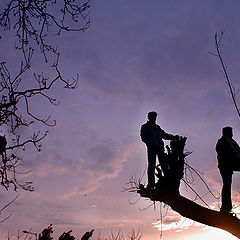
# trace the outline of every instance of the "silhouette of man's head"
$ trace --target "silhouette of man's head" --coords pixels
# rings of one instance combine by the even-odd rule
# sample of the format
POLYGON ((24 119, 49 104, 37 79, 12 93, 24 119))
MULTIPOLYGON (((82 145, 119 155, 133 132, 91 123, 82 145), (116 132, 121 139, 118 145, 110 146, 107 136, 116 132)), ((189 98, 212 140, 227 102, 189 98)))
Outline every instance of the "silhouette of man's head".
POLYGON ((157 117, 157 113, 154 111, 150 112, 148 114, 148 120, 151 122, 155 122, 157 117))
POLYGON ((232 127, 228 126, 226 128, 225 126, 222 130, 222 134, 223 136, 232 138, 233 136, 233 131, 232 127))

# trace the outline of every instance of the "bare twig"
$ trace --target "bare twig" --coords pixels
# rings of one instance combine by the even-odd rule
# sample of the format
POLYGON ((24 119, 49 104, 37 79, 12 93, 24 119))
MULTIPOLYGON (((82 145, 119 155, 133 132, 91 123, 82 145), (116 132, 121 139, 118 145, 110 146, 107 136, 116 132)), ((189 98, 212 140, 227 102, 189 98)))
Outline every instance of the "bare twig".
POLYGON ((22 159, 16 155, 18 150, 24 150, 29 143, 33 145, 38 151, 42 151, 42 146, 41 142, 46 136, 49 131, 43 131, 43 134, 38 131, 34 132, 32 136, 24 138, 21 134, 23 128, 28 127, 35 122, 39 122, 48 128, 56 125, 56 121, 49 116, 39 116, 33 110, 33 100, 37 98, 41 100, 46 100, 51 104, 58 105, 59 103, 56 98, 51 96, 51 89, 58 83, 62 83, 64 88, 71 89, 75 89, 78 82, 78 75, 70 81, 64 78, 59 66, 60 54, 57 47, 51 42, 50 33, 59 34, 63 31, 69 32, 70 31, 84 31, 90 26, 90 0, 76 0, 72 1, 66 0, 44 0, 10 0, 2 3, 0 14, 0 26, 5 31, 11 30, 14 34, 17 40, 15 48, 22 58, 19 65, 19 70, 16 65, 11 70, 6 62, 1 60, 0 65, 0 126, 7 130, 7 136, 8 144, 5 148, 0 163, 0 183, 7 191, 11 185, 16 191, 19 186, 28 191, 34 191, 31 182, 19 183, 17 179, 17 174, 24 174, 27 172, 16 170, 22 165, 22 159), (40 73, 32 72, 32 63, 33 55, 40 51, 44 57, 46 64, 49 58, 55 62, 46 65, 53 70, 55 76, 49 77, 43 72, 40 73), (25 81, 32 77, 34 81, 27 85, 25 81))
POLYGON ((213 55, 219 58, 223 71, 224 75, 226 79, 226 81, 230 91, 231 97, 232 98, 235 109, 236 110, 239 117, 240 117, 240 111, 236 101, 236 92, 234 87, 229 78, 226 65, 224 63, 222 54, 221 49, 221 42, 223 35, 224 32, 222 31, 219 37, 218 33, 215 33, 215 43, 216 53, 210 53, 213 55))

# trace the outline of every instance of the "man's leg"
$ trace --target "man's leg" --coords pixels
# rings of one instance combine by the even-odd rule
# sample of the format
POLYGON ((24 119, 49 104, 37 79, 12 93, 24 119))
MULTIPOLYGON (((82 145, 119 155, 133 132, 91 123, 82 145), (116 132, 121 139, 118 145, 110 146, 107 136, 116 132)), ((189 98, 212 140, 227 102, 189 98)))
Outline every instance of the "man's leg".
POLYGON ((153 187, 155 184, 155 176, 156 160, 156 153, 153 149, 149 148, 147 149, 148 159, 148 171, 147 169, 148 177, 148 185, 149 187, 153 187))
POLYGON ((222 178, 223 184, 221 196, 222 196, 222 201, 221 212, 230 212, 232 209, 231 191, 232 177, 232 172, 230 171, 220 171, 222 178))

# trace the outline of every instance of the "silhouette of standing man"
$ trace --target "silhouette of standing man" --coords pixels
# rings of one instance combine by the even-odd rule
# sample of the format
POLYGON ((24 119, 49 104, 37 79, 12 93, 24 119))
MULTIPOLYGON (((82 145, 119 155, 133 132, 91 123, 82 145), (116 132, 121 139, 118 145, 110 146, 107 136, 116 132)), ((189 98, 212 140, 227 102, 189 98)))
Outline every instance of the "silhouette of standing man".
POLYGON ((155 176, 156 160, 156 156, 158 156, 158 160, 160 164, 162 170, 164 174, 165 175, 168 169, 168 167, 164 157, 164 144, 162 139, 170 140, 174 140, 175 136, 167 133, 163 130, 161 129, 159 125, 156 124, 157 113, 153 111, 148 113, 148 119, 147 123, 143 124, 141 127, 140 135, 142 140, 146 145, 147 146, 148 166, 147 175, 148 173, 148 186, 146 187, 153 188, 155 184, 155 176))
POLYGON ((237 166, 240 164, 240 148, 236 141, 232 138, 233 136, 233 131, 231 127, 227 126, 222 129, 222 136, 218 141, 216 145, 216 149, 218 161, 218 166, 222 178, 223 184, 221 195, 222 199, 222 205, 220 211, 221 212, 225 213, 229 213, 232 209, 231 193, 232 175, 234 170, 239 170, 237 166))

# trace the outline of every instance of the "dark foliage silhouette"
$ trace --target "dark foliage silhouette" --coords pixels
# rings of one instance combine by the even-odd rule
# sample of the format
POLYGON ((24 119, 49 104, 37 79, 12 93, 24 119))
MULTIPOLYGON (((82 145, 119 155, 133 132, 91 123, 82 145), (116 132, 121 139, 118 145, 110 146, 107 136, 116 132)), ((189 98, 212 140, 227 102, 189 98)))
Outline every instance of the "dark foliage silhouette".
MULTIPOLYGON (((33 233, 30 231, 23 231, 24 235, 17 236, 17 240, 19 240, 23 238, 26 240, 28 239, 30 240, 31 238, 32 240, 31 235, 35 235, 36 240, 51 240, 55 239, 52 236, 53 231, 53 227, 51 223, 48 227, 43 230, 40 234, 34 233, 33 233)), ((75 238, 72 234, 71 236, 72 230, 71 230, 67 232, 63 232, 59 237, 58 240, 75 240, 75 238)), ((94 230, 90 230, 92 231, 87 232, 82 236, 81 240, 88 240, 92 235, 94 230)))
POLYGON ((71 235, 72 230, 71 230, 66 233, 64 232, 59 238, 59 240, 75 240, 75 238, 76 237, 72 236, 71 235))
POLYGON ((82 236, 81 240, 88 240, 92 235, 94 231, 95 230, 90 230, 92 231, 87 232, 82 236))
POLYGON ((46 228, 39 234, 39 238, 37 239, 42 240, 51 240, 54 238, 52 237, 51 236, 52 232, 53 234, 52 224, 51 224, 46 228))
MULTIPOLYGON (((72 234, 72 230, 65 232, 58 238, 54 238, 52 237, 53 231, 53 227, 51 223, 47 228, 46 228, 39 234, 29 231, 23 231, 23 234, 19 233, 14 237, 10 237, 10 235, 9 235, 7 240, 34 240, 32 239, 39 240, 52 240, 56 239, 61 240, 76 240, 74 239, 88 240, 92 237, 94 230, 95 229, 88 231, 84 234, 83 234, 81 238, 75 238, 72 234), (33 239, 32 235, 33 236, 35 237, 33 239)), ((109 236, 105 237, 101 237, 100 234, 97 237, 98 240, 140 240, 142 236, 141 231, 136 231, 132 229, 132 231, 125 235, 121 234, 120 230, 115 234, 113 233, 109 236)))

